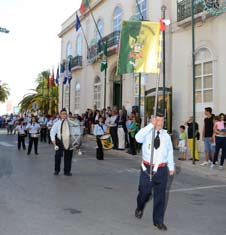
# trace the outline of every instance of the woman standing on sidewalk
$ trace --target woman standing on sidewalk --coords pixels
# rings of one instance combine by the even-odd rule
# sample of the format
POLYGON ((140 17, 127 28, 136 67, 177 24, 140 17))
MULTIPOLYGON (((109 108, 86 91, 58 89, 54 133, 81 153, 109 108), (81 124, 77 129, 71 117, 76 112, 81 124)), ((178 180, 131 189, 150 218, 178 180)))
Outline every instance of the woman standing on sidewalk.
POLYGON ((224 160, 226 157, 226 130, 225 123, 224 118, 225 120, 225 116, 222 112, 220 115, 219 113, 219 120, 214 124, 215 142, 215 150, 213 162, 211 165, 211 168, 213 168, 218 160, 218 156, 220 148, 222 149, 221 159, 220 162, 219 169, 221 169, 223 168, 224 160))
POLYGON ((134 114, 132 114, 131 117, 131 123, 130 123, 128 131, 129 135, 130 147, 130 151, 129 153, 133 155, 136 155, 137 154, 136 145, 136 141, 135 136, 139 129, 138 125, 136 121, 136 118, 134 114))
MULTIPOLYGON (((194 159, 192 157, 193 149, 194 148, 193 145, 193 117, 191 116, 185 123, 186 126, 188 126, 187 133, 188 131, 188 144, 191 155, 190 160, 194 159)), ((195 154, 194 158, 195 161, 199 161, 199 157, 197 141, 197 133, 199 133, 199 127, 197 122, 195 122, 195 137, 196 135, 195 140, 195 154)))

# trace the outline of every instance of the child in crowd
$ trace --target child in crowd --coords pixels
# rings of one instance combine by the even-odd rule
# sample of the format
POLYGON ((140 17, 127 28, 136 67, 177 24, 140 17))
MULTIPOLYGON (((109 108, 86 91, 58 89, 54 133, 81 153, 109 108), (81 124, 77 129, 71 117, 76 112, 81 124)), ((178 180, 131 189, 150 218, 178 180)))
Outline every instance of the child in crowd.
POLYGON ((187 156, 187 136, 185 131, 185 127, 186 126, 182 125, 180 127, 179 143, 178 145, 180 153, 180 158, 179 156, 178 160, 186 160, 187 156))

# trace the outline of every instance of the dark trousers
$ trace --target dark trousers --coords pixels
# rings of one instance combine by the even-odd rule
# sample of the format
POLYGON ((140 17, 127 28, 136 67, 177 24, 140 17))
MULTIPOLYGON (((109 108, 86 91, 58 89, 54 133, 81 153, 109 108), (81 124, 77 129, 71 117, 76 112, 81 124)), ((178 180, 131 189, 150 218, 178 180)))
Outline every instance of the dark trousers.
POLYGON ((28 151, 29 155, 32 149, 32 148, 34 142, 34 151, 37 155, 38 151, 38 137, 34 137, 34 138, 30 136, 29 135, 29 140, 28 151))
POLYGON ((117 126, 113 127, 110 127, 110 132, 112 139, 113 145, 114 147, 112 148, 117 149, 118 147, 118 139, 117 130, 117 126))
POLYGON ((136 141, 134 136, 133 138, 129 132, 129 139, 130 143, 129 148, 130 146, 130 154, 135 155, 137 154, 136 149, 136 141))
POLYGON ((40 140, 42 143, 42 141, 46 142, 47 128, 41 128, 40 133, 40 140))
POLYGON ((65 150, 61 141, 57 139, 56 141, 56 145, 60 148, 55 152, 55 172, 58 172, 59 174, 61 167, 61 159, 64 155, 64 174, 72 173, 71 172, 72 158, 73 154, 73 150, 65 150))
POLYGON ((129 138, 127 129, 124 129, 125 133, 125 145, 127 149, 129 146, 129 138))
POLYGON ((215 164, 216 161, 218 161, 218 156, 220 148, 222 148, 222 153, 220 163, 221 166, 223 166, 224 162, 225 157, 226 159, 226 137, 222 137, 216 136, 215 139, 216 139, 215 142, 216 142, 215 151, 213 164, 215 164))
POLYGON ((20 150, 22 144, 23 149, 25 150, 26 149, 25 142, 25 135, 18 135, 18 150, 20 150))
POLYGON ((96 150, 96 156, 97 160, 103 160, 104 158, 104 156, 103 147, 99 136, 97 136, 96 139, 98 148, 96 150))
POLYGON ((48 143, 51 144, 50 129, 48 129, 48 143))
MULTIPOLYGON (((145 207, 146 202, 147 202, 152 194, 152 189, 153 191, 153 223, 156 224, 163 224, 164 222, 165 203, 166 199, 166 188, 168 176, 168 170, 167 166, 163 167, 159 167, 157 173, 153 176, 151 180, 149 175, 141 169, 139 185, 139 189, 138 187, 139 192, 137 198, 137 207, 138 209, 143 210, 145 207)), ((150 168, 147 164, 146 166, 148 172, 150 172, 150 168)))

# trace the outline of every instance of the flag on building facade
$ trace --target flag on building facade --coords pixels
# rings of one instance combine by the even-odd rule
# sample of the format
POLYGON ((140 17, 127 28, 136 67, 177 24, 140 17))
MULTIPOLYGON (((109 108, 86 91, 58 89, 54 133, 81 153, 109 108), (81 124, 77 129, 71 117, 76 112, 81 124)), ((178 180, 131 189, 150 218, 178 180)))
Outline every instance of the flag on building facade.
POLYGON ((65 64, 63 63, 64 64, 60 64, 60 73, 64 73, 65 69, 65 64))
POLYGON ((85 13, 89 6, 89 1, 87 0, 82 0, 79 11, 80 11, 81 14, 84 14, 85 13))
POLYGON ((55 81, 56 85, 59 85, 59 80, 60 76, 59 75, 59 66, 57 67, 56 80, 55 81))
POLYGON ((63 82, 64 86, 66 84, 68 79, 67 76, 64 76, 63 82))
POLYGON ((102 73, 106 68, 107 70, 107 64, 108 66, 107 61, 107 45, 105 42, 103 45, 103 56, 101 64, 101 68, 100 69, 102 73))
POLYGON ((119 50, 117 72, 118 74, 131 73, 135 72, 136 73, 159 73, 160 51, 160 22, 138 21, 122 21, 122 27, 120 35, 120 46, 119 50))
POLYGON ((68 83, 70 83, 72 78, 71 65, 71 59, 69 60, 68 69, 68 74, 67 79, 68 77, 68 83))
POLYGON ((75 26, 77 32, 81 26, 81 25, 78 15, 76 13, 76 21, 75 26))
POLYGON ((54 72, 53 70, 52 73, 51 72, 49 76, 48 87, 52 87, 55 86, 54 72))

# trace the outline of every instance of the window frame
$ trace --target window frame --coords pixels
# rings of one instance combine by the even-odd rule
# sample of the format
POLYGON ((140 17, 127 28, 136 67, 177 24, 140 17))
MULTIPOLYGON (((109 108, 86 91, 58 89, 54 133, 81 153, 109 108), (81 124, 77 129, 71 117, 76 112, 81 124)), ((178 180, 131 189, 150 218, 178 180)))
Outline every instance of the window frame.
POLYGON ((205 49, 209 53, 210 57, 201 59, 200 58, 196 61, 195 62, 195 70, 197 65, 201 66, 201 71, 199 75, 195 74, 195 98, 197 111, 201 111, 202 110, 206 107, 209 106, 209 107, 213 107, 214 99, 214 62, 211 51, 207 48, 203 47, 198 49, 196 53, 196 57, 198 57, 198 53, 202 50, 205 49), (205 102, 205 92, 208 92, 206 91, 211 91, 212 93, 212 100, 208 101, 205 102), (212 87, 205 87, 205 78, 210 77, 211 75, 211 79, 212 87), (206 63, 211 63, 211 72, 209 73, 205 73, 204 68, 205 64, 208 64, 206 63), (201 102, 197 102, 197 94, 198 92, 201 93, 201 102), (201 83, 200 88, 197 88, 196 81, 197 83, 197 79, 201 79, 201 83))
POLYGON ((113 20, 113 29, 114 33, 116 31, 120 31, 121 29, 122 16, 123 12, 122 8, 121 8, 117 6, 114 11, 113 20))
POLYGON ((80 109, 80 101, 81 91, 81 87, 79 82, 76 82, 75 87, 75 92, 74 103, 74 107, 75 111, 80 109))
POLYGON ((94 81, 93 90, 93 105, 96 105, 97 109, 100 109, 101 107, 101 88, 102 90, 101 82, 101 78, 98 76, 96 76, 94 81))

